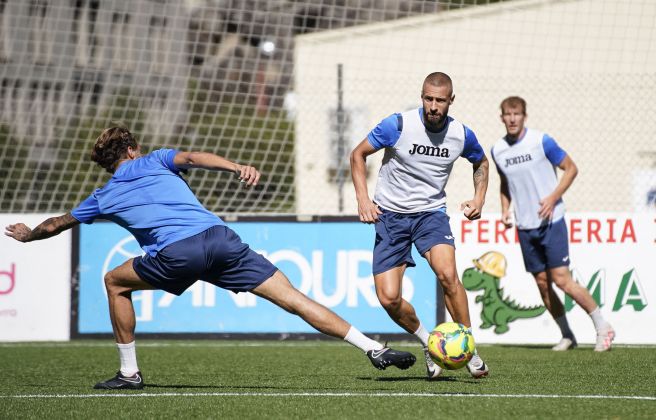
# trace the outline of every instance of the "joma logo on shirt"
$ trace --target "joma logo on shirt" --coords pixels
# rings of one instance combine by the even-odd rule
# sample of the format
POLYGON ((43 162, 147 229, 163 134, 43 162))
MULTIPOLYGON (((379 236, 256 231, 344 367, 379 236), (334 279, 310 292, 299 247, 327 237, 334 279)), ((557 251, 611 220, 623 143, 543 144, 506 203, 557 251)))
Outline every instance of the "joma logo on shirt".
POLYGON ((450 157, 448 148, 443 148, 432 146, 428 146, 413 144, 413 148, 409 152, 410 155, 418 154, 423 155, 439 157, 450 157))
POLYGON ((505 167, 522 163, 529 161, 533 160, 532 159, 530 154, 525 154, 527 155, 522 155, 514 157, 508 158, 507 157, 504 168, 505 167))

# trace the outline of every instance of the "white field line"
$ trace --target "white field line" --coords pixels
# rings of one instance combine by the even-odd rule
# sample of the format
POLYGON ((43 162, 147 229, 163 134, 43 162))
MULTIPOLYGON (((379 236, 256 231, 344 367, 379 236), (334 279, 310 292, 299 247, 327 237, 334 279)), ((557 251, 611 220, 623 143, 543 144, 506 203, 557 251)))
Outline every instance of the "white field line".
POLYGON ((406 398, 410 397, 429 398, 484 398, 507 399, 603 399, 628 400, 639 400, 656 401, 656 396, 632 396, 610 395, 580 395, 530 394, 468 394, 456 393, 452 394, 383 392, 369 393, 337 392, 324 392, 310 393, 302 392, 296 393, 292 392, 286 393, 262 393, 256 392, 250 393, 234 392, 200 393, 172 393, 140 393, 118 394, 114 393, 100 394, 32 394, 0 395, 0 399, 14 398, 19 399, 77 399, 100 398, 151 398, 174 397, 335 397, 358 398, 380 398, 397 397, 406 398))
MULTIPOLYGON (((341 341, 322 341, 318 340, 310 341, 259 341, 249 342, 241 341, 203 340, 197 341, 193 339, 187 342, 144 342, 137 340, 137 347, 196 347, 200 348, 213 347, 226 348, 239 347, 335 347, 348 346, 348 343, 341 341)), ((116 345, 111 339, 104 342, 65 342, 57 343, 53 342, 35 343, 0 343, 0 348, 70 348, 79 347, 83 348, 104 347, 115 347, 116 345)), ((394 342, 394 347, 418 347, 419 344, 415 342, 394 342)))
MULTIPOLYGON (((141 341, 137 340, 137 347, 150 347, 154 348, 163 347, 196 347, 200 348, 215 347, 223 348, 242 347, 334 347, 348 346, 348 344, 339 340, 330 341, 316 340, 301 341, 297 340, 281 341, 243 341, 231 340, 190 339, 189 341, 161 342, 152 342, 149 340, 141 341)), ((0 343, 0 348, 64 348, 68 347, 72 348, 79 347, 83 348, 106 347, 114 347, 117 345, 110 339, 101 342, 96 340, 85 342, 87 341, 65 342, 10 342, 0 343)), ((618 344, 614 344, 612 348, 656 348, 656 345, 618 344)), ((395 341, 389 343, 394 347, 417 347, 418 343, 414 341, 395 341)), ((478 344, 477 347, 485 347, 491 344, 478 344)), ((542 346, 551 346, 551 344, 542 344, 542 346)), ((586 347, 586 345, 579 344, 580 347, 586 347)), ((541 344, 534 344, 537 348, 541 344)), ((587 345, 588 348, 593 345, 587 345)))

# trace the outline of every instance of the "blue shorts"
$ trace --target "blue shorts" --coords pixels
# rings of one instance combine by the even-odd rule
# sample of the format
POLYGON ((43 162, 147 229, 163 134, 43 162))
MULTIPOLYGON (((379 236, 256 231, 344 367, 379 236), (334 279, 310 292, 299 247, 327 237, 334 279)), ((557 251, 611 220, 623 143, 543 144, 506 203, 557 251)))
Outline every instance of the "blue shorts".
POLYGON ((372 270, 374 275, 382 273, 404 264, 410 267, 416 266, 411 254, 411 247, 413 242, 418 252, 422 256, 434 246, 440 244, 446 244, 455 247, 454 240, 449 223, 449 217, 443 210, 404 214, 381 209, 383 213, 379 215, 379 219, 375 226, 376 235, 373 256, 373 263, 372 270))
POLYGON ((277 271, 276 267, 264 257, 250 249, 248 245, 242 242, 239 236, 227 226, 217 225, 191 237, 172 243, 159 251, 155 257, 146 254, 133 260, 133 267, 140 278, 154 287, 179 296, 197 280, 202 280, 233 292, 241 292, 250 291, 269 278, 277 271))
POLYGON ((537 273, 545 271, 550 268, 554 268, 564 266, 568 266, 570 262, 568 244, 568 235, 567 226, 563 217, 559 220, 545 225, 535 229, 522 230, 518 230, 519 241, 523 256, 526 271, 533 273, 537 273))

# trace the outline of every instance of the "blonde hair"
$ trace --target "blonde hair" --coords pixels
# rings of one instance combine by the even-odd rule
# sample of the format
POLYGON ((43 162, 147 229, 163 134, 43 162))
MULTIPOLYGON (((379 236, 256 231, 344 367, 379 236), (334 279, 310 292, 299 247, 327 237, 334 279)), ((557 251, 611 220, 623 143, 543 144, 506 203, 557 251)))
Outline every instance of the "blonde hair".
POLYGON ((511 96, 506 98, 501 102, 500 106, 502 115, 505 107, 512 108, 516 108, 518 107, 522 109, 524 115, 526 115, 526 101, 522 98, 518 96, 511 96))

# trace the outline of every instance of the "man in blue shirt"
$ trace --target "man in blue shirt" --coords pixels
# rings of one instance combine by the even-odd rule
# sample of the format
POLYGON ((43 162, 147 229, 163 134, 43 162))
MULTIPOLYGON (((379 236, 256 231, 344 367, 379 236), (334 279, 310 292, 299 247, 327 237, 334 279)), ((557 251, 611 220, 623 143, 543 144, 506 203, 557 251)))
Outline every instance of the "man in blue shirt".
MULTIPOLYGON (((389 315, 400 327, 415 335, 423 345, 428 379, 436 379, 441 373, 441 368, 431 361, 427 348, 429 333, 419 320, 412 305, 402 297, 402 280, 406 267, 416 266, 411 253, 412 242, 434 271, 444 291, 446 306, 453 320, 471 328, 466 292, 457 275, 455 257, 455 246, 446 211, 446 197, 445 188, 454 163, 460 157, 466 158, 473 166, 474 198, 461 204, 461 209, 469 220, 480 218, 488 182, 488 161, 472 130, 447 114, 454 99, 452 82, 449 76, 439 71, 428 75, 423 82, 421 96, 423 107, 392 115, 382 120, 351 153, 351 166, 360 220, 364 223, 374 223, 376 232, 373 260, 373 275, 378 299, 389 315), (384 148, 384 155, 373 200, 369 197, 366 180, 366 158, 384 148)), ((476 353, 466 367, 475 379, 488 375, 489 368, 476 353)))
POLYGON ((491 154, 501 179, 500 194, 503 222, 507 229, 513 226, 510 204, 512 200, 520 245, 526 270, 533 274, 545 306, 561 329, 562 338, 552 349, 556 352, 575 348, 577 344, 575 337, 568 324, 564 307, 553 288, 554 284, 574 299, 591 317, 597 333, 595 351, 601 352, 610 350, 615 333, 609 323, 604 319, 598 306, 586 288, 574 281, 569 270, 570 263, 567 228, 564 218, 565 209, 562 196, 572 184, 578 172, 574 162, 552 137, 541 131, 525 127, 526 103, 521 97, 511 96, 501 102, 501 119, 506 129, 506 135, 498 140, 492 149, 491 154), (563 175, 559 181, 555 167, 563 170, 563 175))
POLYGON ((33 230, 21 223, 7 226, 5 234, 22 242, 44 239, 56 235, 81 223, 91 223, 97 218, 108 219, 124 227, 134 235, 145 254, 127 261, 106 274, 105 279, 112 327, 119 351, 121 366, 115 377, 95 385, 96 389, 141 389, 145 385, 137 364, 134 336, 136 321, 131 295, 133 291, 159 289, 179 295, 199 279, 234 292, 251 292, 300 317, 322 333, 342 339, 363 350, 376 368, 383 369, 391 365, 405 370, 415 363, 415 355, 390 349, 364 335, 329 309, 310 299, 292 286, 287 277, 265 258, 252 250, 219 218, 203 207, 180 175, 180 171, 193 168, 234 172, 246 186, 256 186, 261 174, 252 166, 237 164, 214 154, 161 149, 142 156, 135 137, 125 127, 112 127, 103 131, 95 143, 91 158, 113 176, 103 187, 96 190, 75 209, 64 215, 47 219, 33 230))

